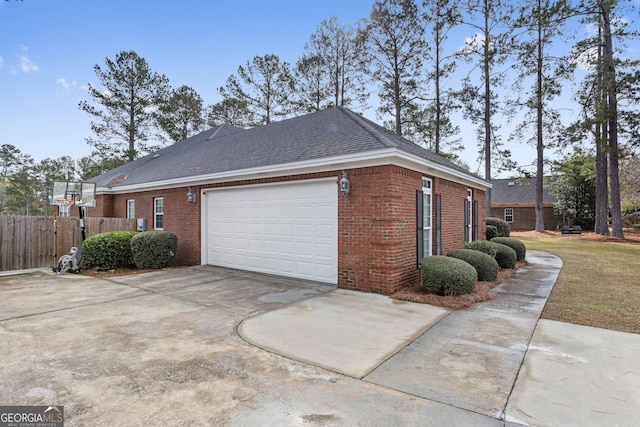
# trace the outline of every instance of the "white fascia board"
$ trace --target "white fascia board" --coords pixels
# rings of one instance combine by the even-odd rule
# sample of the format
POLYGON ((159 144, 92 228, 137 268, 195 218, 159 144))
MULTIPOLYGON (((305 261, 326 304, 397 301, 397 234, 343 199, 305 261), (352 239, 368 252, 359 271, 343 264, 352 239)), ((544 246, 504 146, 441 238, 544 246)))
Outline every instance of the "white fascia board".
POLYGON ((414 154, 398 150, 398 157, 407 163, 397 165, 424 172, 428 175, 435 177, 441 178, 460 183, 479 189, 484 190, 488 188, 492 188, 492 183, 474 175, 468 174, 458 170, 450 168, 444 165, 430 161, 414 154))
POLYGON ((270 165, 261 167, 229 171, 192 177, 184 177, 173 179, 153 182, 119 186, 114 188, 98 187, 95 194, 118 194, 179 187, 213 184, 222 182, 268 178, 289 175, 304 174, 363 167, 377 166, 391 164, 422 171, 430 175, 471 184, 479 188, 486 188, 492 185, 481 179, 453 170, 418 156, 402 151, 395 147, 381 149, 319 159, 313 159, 283 164, 270 165))

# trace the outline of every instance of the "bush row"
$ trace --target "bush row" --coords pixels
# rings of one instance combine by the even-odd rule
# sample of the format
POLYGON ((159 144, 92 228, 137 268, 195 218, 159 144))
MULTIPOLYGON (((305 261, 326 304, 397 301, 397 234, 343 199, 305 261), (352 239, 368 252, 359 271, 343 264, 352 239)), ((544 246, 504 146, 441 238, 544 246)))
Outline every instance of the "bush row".
POLYGON ((472 266, 473 266, 477 273, 477 281, 495 281, 497 277, 499 269, 499 265, 495 258, 485 253, 476 250, 464 249, 460 249, 458 250, 453 250, 448 252, 447 256, 459 259, 466 262, 472 266))
POLYGON ((422 278, 422 288, 428 292, 440 295, 460 295, 473 292, 476 281, 495 281, 500 268, 515 268, 517 261, 526 258, 526 246, 519 240, 507 237, 496 237, 491 240, 478 240, 466 243, 464 249, 448 251, 447 257, 437 256, 425 257, 421 262, 422 278))
POLYGON ((151 268, 156 269, 165 267, 170 265, 174 258, 177 250, 177 237, 174 233, 167 231, 132 232, 118 231, 103 233, 87 238, 83 243, 81 252, 82 256, 82 264, 84 268, 94 268, 99 271, 104 271, 135 264, 137 268, 151 268))
POLYGON ((510 225, 505 221, 499 218, 489 217, 484 221, 487 226, 487 240, 491 240, 494 237, 510 237, 510 225), (493 235, 494 231, 492 228, 490 232, 488 226, 496 227, 497 235, 493 235), (492 233, 491 238, 489 233, 492 233))

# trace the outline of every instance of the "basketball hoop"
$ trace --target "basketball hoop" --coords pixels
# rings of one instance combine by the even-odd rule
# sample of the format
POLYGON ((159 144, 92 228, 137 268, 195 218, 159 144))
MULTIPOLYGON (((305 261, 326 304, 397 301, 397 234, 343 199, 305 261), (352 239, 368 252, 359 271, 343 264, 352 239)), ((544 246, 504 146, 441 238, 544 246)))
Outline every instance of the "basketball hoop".
POLYGON ((74 206, 74 202, 73 200, 61 199, 54 199, 53 204, 59 207, 59 216, 62 217, 69 217, 70 215, 70 209, 73 204, 74 206))

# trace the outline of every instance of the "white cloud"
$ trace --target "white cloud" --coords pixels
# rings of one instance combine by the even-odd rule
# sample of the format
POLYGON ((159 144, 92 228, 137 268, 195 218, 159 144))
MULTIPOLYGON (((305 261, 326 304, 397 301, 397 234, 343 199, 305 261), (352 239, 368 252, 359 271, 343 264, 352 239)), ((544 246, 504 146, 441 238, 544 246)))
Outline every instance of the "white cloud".
POLYGON ((88 87, 84 85, 79 85, 75 80, 71 81, 66 80, 68 79, 62 78, 58 78, 55 83, 65 89, 65 90, 72 91, 76 89, 79 89, 84 91, 88 90, 88 87))
POLYGON ((70 89, 72 86, 72 84, 68 82, 67 81, 65 78, 58 78, 56 81, 56 83, 66 89, 70 89))
POLYGON ((87 85, 83 85, 79 84, 75 80, 71 81, 67 81, 67 79, 63 78, 59 78, 56 80, 56 84, 60 86, 69 91, 72 91, 78 89, 84 91, 88 91, 89 87, 87 85))
POLYGON ((21 55, 18 55, 18 63, 17 68, 14 64, 10 73, 15 74, 19 71, 26 73, 39 72, 40 70, 38 65, 34 63, 31 57, 30 51, 28 47, 24 45, 20 45, 22 53, 21 55))
POLYGON ((34 63, 27 57, 23 55, 19 57, 19 61, 20 67, 21 70, 26 73, 37 72, 39 71, 39 66, 34 63))
POLYGON ((0 55, 0 70, 3 66, 4 62, 2 57, 0 55))

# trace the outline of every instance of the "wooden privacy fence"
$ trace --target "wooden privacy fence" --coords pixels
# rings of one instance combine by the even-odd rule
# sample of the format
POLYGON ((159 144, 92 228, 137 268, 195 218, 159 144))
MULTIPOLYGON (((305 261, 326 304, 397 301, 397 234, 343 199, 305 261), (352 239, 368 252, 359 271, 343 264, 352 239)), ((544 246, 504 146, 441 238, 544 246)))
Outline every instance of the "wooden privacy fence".
MULTIPOLYGON (((59 257, 69 252, 72 246, 80 247, 82 243, 82 232, 80 219, 76 217, 46 217, 24 216, 6 216, 0 215, 0 271, 17 270, 30 268, 51 267, 56 265, 59 257)), ((85 217, 84 221, 86 238, 100 233, 112 231, 136 231, 136 220, 123 218, 103 218, 85 217)))

